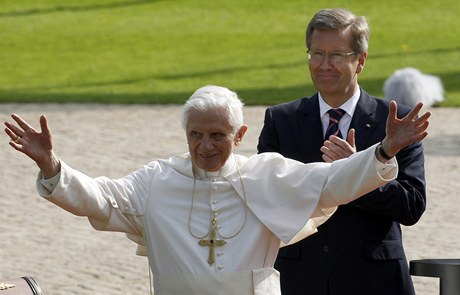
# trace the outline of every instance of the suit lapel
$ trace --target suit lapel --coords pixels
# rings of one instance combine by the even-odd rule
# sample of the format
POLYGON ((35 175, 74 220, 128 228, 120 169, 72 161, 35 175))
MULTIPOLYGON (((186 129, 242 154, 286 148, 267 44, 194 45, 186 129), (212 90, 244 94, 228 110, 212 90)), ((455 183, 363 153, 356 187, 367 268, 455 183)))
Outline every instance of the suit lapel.
POLYGON ((379 124, 385 123, 379 120, 376 116, 376 112, 377 104, 375 100, 369 96, 366 92, 361 89, 361 95, 356 107, 350 126, 350 127, 355 129, 356 146, 358 151, 362 150, 366 148, 370 145, 369 140, 379 124))
POLYGON ((323 143, 322 126, 319 113, 318 95, 317 94, 309 98, 302 100, 296 112, 298 133, 302 136, 303 148, 307 154, 304 158, 304 162, 322 161, 322 153, 319 151, 323 143))
MULTIPOLYGON (((296 119, 298 131, 302 138, 303 147, 301 149, 306 153, 300 156, 303 162, 312 162, 323 161, 320 149, 324 142, 322 128, 319 110, 318 94, 308 98, 302 99, 296 112, 296 119)), ((378 119, 376 115, 377 105, 376 101, 367 93, 361 89, 361 95, 356 107, 350 126, 350 128, 354 128, 356 132, 356 146, 358 151, 362 150, 374 143, 369 141, 372 139, 372 135, 380 124, 386 123, 378 119)))

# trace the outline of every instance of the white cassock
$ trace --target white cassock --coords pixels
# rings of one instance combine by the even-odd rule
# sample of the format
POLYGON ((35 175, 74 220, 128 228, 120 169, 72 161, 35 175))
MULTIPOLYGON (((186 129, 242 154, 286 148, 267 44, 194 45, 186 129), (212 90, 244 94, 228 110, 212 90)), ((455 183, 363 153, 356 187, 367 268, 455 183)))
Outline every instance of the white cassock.
POLYGON ((145 246, 154 279, 155 294, 236 294, 241 295, 258 294, 269 295, 280 294, 279 274, 273 267, 280 246, 295 242, 316 232, 316 228, 328 219, 340 204, 347 203, 395 178, 397 174, 397 162, 393 160, 387 164, 380 163, 375 157, 375 146, 332 164, 318 163, 304 164, 270 152, 248 157, 233 154, 219 172, 212 173, 193 168, 189 154, 153 161, 142 168, 122 178, 113 180, 103 177, 91 178, 71 168, 63 162, 60 174, 52 180, 42 180, 40 174, 37 185, 40 194, 57 205, 74 214, 87 217, 96 230, 125 232, 132 239, 145 246), (210 248, 210 228, 212 217, 216 222, 217 233, 210 248), (215 260, 211 265, 207 260, 211 257, 215 260), (221 245, 218 240, 225 240, 227 244, 221 245), (201 239, 207 245, 199 245, 201 239))

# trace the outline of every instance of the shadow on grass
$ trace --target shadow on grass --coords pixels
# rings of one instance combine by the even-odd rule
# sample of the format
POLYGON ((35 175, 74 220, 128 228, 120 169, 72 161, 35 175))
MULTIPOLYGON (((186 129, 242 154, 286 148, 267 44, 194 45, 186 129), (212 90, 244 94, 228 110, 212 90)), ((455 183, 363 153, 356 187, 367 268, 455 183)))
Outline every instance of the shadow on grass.
MULTIPOLYGON (((125 84, 134 84, 156 79, 164 80, 191 77, 201 77, 205 78, 217 72, 213 71, 209 72, 191 73, 187 75, 168 76, 158 77, 148 77, 127 80, 86 83, 81 85, 51 86, 20 89, 12 91, 0 89, 0 103, 11 102, 27 103, 42 102, 73 103, 120 103, 131 104, 135 103, 144 104, 181 104, 191 95, 194 90, 187 92, 173 92, 163 93, 154 91, 136 94, 119 92, 116 91, 112 92, 103 89, 99 92, 83 91, 87 87, 114 87, 125 84), (68 93, 64 90, 56 91, 63 87, 81 89, 81 93, 68 93)), ((271 105, 311 95, 316 92, 313 86, 307 80, 305 84, 288 87, 254 88, 250 89, 232 89, 237 91, 247 105, 271 105)), ((451 91, 456 92, 460 91, 460 73, 431 73, 440 77, 447 92, 451 91)), ((378 96, 382 96, 382 87, 386 78, 381 78, 377 79, 361 79, 359 83, 368 93, 378 96)))
MULTIPOLYGON (((247 72, 251 70, 254 71, 259 69, 266 70, 272 70, 297 67, 302 62, 291 62, 293 63, 279 64, 271 64, 260 66, 243 66, 210 70, 181 73, 174 74, 156 75, 147 76, 135 78, 123 79, 108 81, 100 81, 80 83, 73 83, 59 84, 29 87, 20 89, 26 92, 45 92, 50 90, 54 90, 71 88, 84 89, 90 87, 105 87, 135 84, 156 80, 165 81, 174 81, 179 79, 198 78, 205 80, 216 76, 217 75, 222 75, 247 72)), ((0 89, 0 97, 1 95, 1 87, 0 89)))
MULTIPOLYGON (((82 83, 71 83, 27 87, 11 90, 0 89, 0 103, 5 102, 52 102, 65 103, 69 102, 120 103, 182 104, 194 90, 192 89, 189 93, 183 92, 174 92, 162 93, 149 90, 143 93, 125 93, 120 86, 127 85, 141 85, 145 83, 160 81, 167 83, 171 81, 178 81, 192 78, 203 82, 203 86, 209 80, 216 76, 236 75, 250 71, 275 71, 305 66, 305 60, 300 60, 287 63, 274 63, 255 66, 251 65, 230 67, 170 74, 148 75, 133 78, 103 81, 90 81, 82 83)), ((275 85, 270 88, 235 89, 247 105, 271 105, 311 95, 317 92, 305 76, 305 83, 288 87, 282 87, 275 85)), ((443 72, 441 73, 428 73, 440 77, 447 93, 452 92, 460 92, 460 72, 443 72)), ((376 96, 383 96, 382 87, 387 77, 373 78, 366 78, 361 76, 358 83, 369 93, 376 96)), ((76 7, 54 8, 53 12, 60 9, 75 10, 85 10, 111 8, 148 3, 152 0, 138 0, 140 1, 124 2, 76 7)), ((460 51, 460 47, 443 49, 414 51, 401 54, 408 55, 442 52, 446 53, 460 51)), ((375 59, 394 55, 401 56, 399 52, 372 55, 375 59)), ((46 10, 36 13, 46 13, 46 10)))
POLYGON ((371 59, 375 58, 377 59, 391 57, 399 57, 419 55, 426 54, 442 54, 460 51, 460 47, 455 47, 451 48, 440 48, 436 49, 420 50, 413 50, 405 52, 395 51, 397 52, 382 53, 378 53, 374 54, 374 53, 369 54, 368 58, 371 59))
POLYGON ((47 8, 42 8, 22 10, 17 11, 5 12, 0 12, 0 17, 22 17, 26 16, 44 14, 64 12, 83 12, 95 10, 110 9, 122 8, 132 6, 149 3, 159 2, 158 1, 152 0, 137 0, 132 1, 116 2, 104 4, 96 4, 84 6, 67 6, 64 4, 58 6, 47 8))

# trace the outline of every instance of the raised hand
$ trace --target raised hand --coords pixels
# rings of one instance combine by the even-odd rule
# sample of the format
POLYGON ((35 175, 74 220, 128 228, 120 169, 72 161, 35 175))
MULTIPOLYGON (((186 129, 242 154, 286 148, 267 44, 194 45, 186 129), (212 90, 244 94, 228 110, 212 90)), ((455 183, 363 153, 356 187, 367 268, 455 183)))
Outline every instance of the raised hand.
POLYGON ((397 119, 397 105, 395 101, 391 101, 389 107, 389 113, 386 126, 386 136, 382 142, 383 149, 387 155, 391 157, 397 154, 400 150, 409 145, 422 140, 428 135, 427 129, 429 124, 428 120, 432 113, 428 112, 419 117, 418 115, 424 104, 418 103, 406 116, 401 119, 397 119))
POLYGON ((17 124, 17 126, 9 122, 5 122, 5 131, 11 140, 9 143, 14 149, 25 154, 38 164, 38 166, 42 171, 45 177, 49 178, 57 174, 60 170, 60 164, 59 160, 53 151, 52 136, 48 126, 45 115, 40 117, 40 122, 41 132, 36 130, 18 115, 12 114, 11 116, 17 124))

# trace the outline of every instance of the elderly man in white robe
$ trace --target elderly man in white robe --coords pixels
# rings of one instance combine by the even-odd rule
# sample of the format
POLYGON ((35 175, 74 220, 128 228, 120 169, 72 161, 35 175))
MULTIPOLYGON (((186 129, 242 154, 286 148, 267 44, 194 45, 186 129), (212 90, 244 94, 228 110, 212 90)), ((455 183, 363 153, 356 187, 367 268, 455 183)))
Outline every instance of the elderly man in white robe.
POLYGON ((184 105, 182 122, 189 149, 189 153, 154 161, 120 179, 92 178, 69 166, 53 152, 52 136, 45 116, 40 117, 40 130, 36 130, 16 114, 11 115, 16 123, 4 122, 11 146, 34 160, 40 169, 37 184, 39 194, 47 200, 74 214, 87 217, 94 228, 98 230, 123 232, 145 246, 154 280, 155 294, 236 294, 241 295, 258 294, 269 295, 280 294, 279 274, 273 267, 279 248, 315 233, 317 227, 330 217, 339 205, 349 202, 397 177, 397 163, 393 156, 402 148, 426 137, 430 113, 418 116, 422 104, 417 105, 405 118, 396 118, 397 103, 391 102, 386 138, 382 142, 348 158, 330 163, 305 164, 285 158, 275 153, 267 153, 246 157, 234 153, 234 148, 240 144, 247 129, 243 122, 243 104, 236 94, 224 87, 206 86, 197 90, 184 105))

